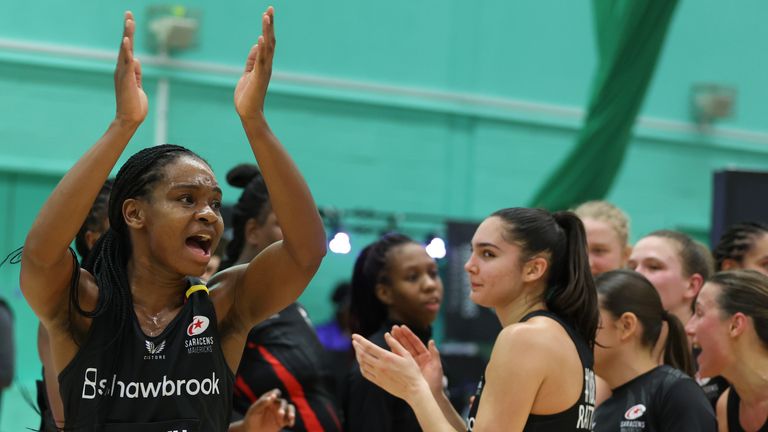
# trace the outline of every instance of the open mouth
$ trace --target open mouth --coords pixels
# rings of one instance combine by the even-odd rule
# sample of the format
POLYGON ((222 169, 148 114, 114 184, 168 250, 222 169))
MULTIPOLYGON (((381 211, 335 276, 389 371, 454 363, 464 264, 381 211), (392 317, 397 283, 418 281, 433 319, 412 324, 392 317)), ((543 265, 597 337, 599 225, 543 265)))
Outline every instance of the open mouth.
POLYGON ((209 235, 199 234, 186 238, 186 245, 195 251, 204 256, 210 256, 212 241, 212 239, 209 235))

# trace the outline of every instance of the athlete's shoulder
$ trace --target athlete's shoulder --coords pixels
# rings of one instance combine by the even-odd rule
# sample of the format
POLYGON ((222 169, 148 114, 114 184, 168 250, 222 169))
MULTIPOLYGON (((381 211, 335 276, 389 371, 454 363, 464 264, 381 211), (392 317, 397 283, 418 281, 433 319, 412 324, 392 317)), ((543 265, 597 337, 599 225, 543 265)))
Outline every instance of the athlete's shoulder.
POLYGON ((560 351, 564 342, 571 339, 564 327, 554 320, 544 316, 537 316, 526 321, 517 323, 506 327, 501 331, 497 339, 496 344, 520 346, 525 347, 527 353, 531 350, 556 351, 560 351))
POLYGON ((492 356, 501 359, 514 360, 516 364, 525 363, 531 363, 531 365, 542 366, 551 359, 558 356, 557 352, 562 351, 562 344, 564 340, 556 328, 551 325, 557 326, 557 322, 551 321, 530 320, 525 322, 517 323, 503 328, 499 334, 493 347, 492 356))

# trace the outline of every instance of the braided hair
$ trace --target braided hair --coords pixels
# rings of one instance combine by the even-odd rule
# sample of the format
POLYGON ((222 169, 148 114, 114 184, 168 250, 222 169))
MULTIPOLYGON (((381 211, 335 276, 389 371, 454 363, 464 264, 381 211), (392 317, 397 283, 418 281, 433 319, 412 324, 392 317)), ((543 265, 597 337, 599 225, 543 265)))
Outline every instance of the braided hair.
POLYGON ((352 331, 366 337, 378 331, 387 318, 388 312, 386 305, 382 303, 376 295, 376 285, 380 283, 390 283, 387 273, 389 269, 390 251, 405 244, 416 243, 410 237, 397 233, 388 233, 375 242, 364 248, 355 262, 351 283, 350 310, 350 327, 352 331))
POLYGON ((190 156, 206 163, 200 156, 181 146, 167 144, 143 149, 130 157, 120 169, 115 179, 109 200, 108 215, 110 227, 97 241, 84 263, 83 268, 94 275, 99 291, 97 303, 93 310, 87 311, 80 306, 77 272, 73 275, 70 293, 70 309, 73 305, 77 312, 83 316, 90 318, 98 317, 113 307, 115 316, 119 319, 121 331, 129 316, 131 300, 130 287, 127 271, 127 264, 132 252, 131 242, 128 228, 122 213, 123 202, 128 199, 148 196, 155 184, 163 179, 163 169, 181 156, 190 156))
POLYGON ((89 249, 86 240, 86 233, 89 231, 103 231, 108 217, 108 210, 109 198, 112 190, 114 179, 107 179, 99 192, 93 205, 89 213, 75 238, 75 247, 82 260, 85 261, 89 253, 89 249))
POLYGON ((728 259, 741 263, 744 257, 754 246, 756 239, 763 235, 768 234, 768 225, 757 222, 746 222, 733 225, 721 236, 720 240, 713 251, 717 271, 722 270, 724 261, 728 259))
POLYGON ((225 257, 220 266, 220 271, 237 263, 245 245, 245 227, 248 220, 253 219, 260 225, 265 223, 271 211, 271 205, 268 191, 262 175, 257 166, 253 164, 240 164, 231 169, 227 174, 226 180, 231 186, 244 189, 232 211, 232 227, 233 231, 232 240, 227 244, 225 257))

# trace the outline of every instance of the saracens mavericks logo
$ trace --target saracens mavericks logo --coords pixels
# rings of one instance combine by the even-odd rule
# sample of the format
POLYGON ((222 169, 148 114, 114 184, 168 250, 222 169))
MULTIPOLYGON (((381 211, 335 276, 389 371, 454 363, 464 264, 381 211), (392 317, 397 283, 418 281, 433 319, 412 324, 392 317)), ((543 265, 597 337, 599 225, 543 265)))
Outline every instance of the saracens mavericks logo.
POLYGON ((641 418, 646 411, 645 405, 641 404, 636 404, 628 409, 625 413, 624 418, 627 420, 623 420, 619 423, 622 430, 625 428, 634 428, 631 430, 645 430, 646 422, 641 418))
POLYGON ((208 328, 210 324, 209 318, 205 316, 195 315, 187 328, 186 332, 188 337, 185 341, 185 347, 187 350, 188 354, 211 353, 214 342, 214 336, 197 336, 204 333, 208 328))

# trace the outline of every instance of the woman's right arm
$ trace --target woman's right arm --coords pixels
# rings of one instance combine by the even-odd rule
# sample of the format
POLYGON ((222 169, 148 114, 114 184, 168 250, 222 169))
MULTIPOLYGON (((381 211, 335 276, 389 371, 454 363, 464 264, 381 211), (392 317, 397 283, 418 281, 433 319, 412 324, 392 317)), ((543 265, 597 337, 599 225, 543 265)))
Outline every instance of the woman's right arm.
POLYGON ((44 204, 37 216, 26 238, 22 255, 21 278, 21 289, 30 306, 46 326, 61 316, 62 307, 68 300, 68 289, 75 265, 68 248, 86 217, 101 187, 131 138, 147 114, 147 98, 142 88, 140 64, 133 54, 135 24, 131 12, 126 12, 124 20, 124 30, 114 76, 116 99, 116 115, 105 133, 76 163, 61 180, 44 204))

